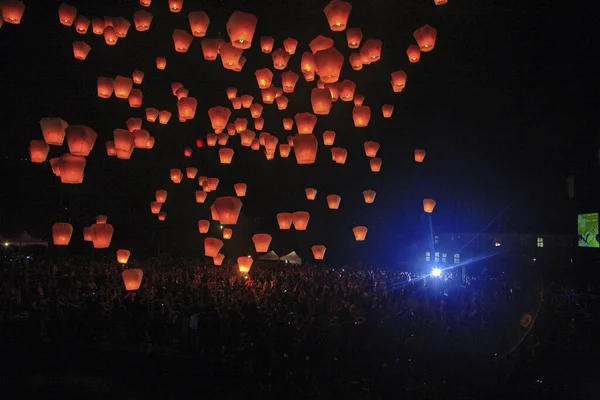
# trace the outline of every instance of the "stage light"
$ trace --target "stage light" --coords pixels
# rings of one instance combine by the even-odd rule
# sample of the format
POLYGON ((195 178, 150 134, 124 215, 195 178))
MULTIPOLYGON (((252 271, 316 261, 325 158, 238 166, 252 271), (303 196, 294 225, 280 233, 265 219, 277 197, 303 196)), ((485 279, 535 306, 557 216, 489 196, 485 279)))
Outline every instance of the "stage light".
POLYGON ((434 277, 440 277, 442 274, 442 270, 439 268, 433 268, 431 275, 434 277))

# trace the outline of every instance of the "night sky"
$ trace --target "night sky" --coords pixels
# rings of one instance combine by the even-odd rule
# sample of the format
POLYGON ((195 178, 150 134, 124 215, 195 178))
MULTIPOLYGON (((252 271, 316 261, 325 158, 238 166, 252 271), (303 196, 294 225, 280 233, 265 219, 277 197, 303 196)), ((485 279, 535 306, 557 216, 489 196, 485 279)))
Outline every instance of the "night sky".
MULTIPOLYGON (((287 67, 298 73, 301 54, 318 33, 333 38, 337 49, 348 57, 345 32, 331 32, 322 10, 328 1, 185 1, 182 13, 170 13, 166 0, 154 0, 149 10, 154 16, 150 31, 138 33, 132 25, 127 37, 110 47, 90 30, 83 36, 58 22, 58 1, 29 1, 21 25, 4 24, 0 30, 0 85, 2 96, 2 185, 0 189, 0 230, 4 233, 24 231, 50 240, 52 223, 66 220, 74 225, 73 250, 92 247, 82 241, 82 227, 92 225, 96 214, 107 214, 116 231, 111 249, 131 248, 135 254, 169 251, 201 256, 203 236, 197 232, 197 219, 210 219, 209 206, 216 196, 234 195, 233 183, 247 182, 248 192, 233 238, 223 249, 228 258, 252 252, 251 234, 265 232, 275 236, 271 247, 279 254, 293 250, 309 258, 311 244, 327 245, 326 260, 344 262, 354 259, 395 262, 428 237, 429 219, 422 209, 422 199, 429 196, 438 202, 432 220, 435 232, 478 232, 495 219, 488 232, 574 232, 577 211, 598 211, 597 74, 598 48, 593 31, 599 17, 597 5, 577 9, 571 3, 550 7, 539 1, 485 1, 450 0, 445 6, 435 6, 432 0, 354 1, 348 27, 361 27, 365 38, 383 39, 382 60, 354 72, 346 62, 340 78, 353 80, 373 112, 369 127, 357 130, 352 124, 352 103, 336 102, 329 116, 320 116, 315 129, 318 139, 325 129, 336 130, 336 145, 349 149, 345 166, 332 163, 329 149, 320 143, 316 165, 297 166, 294 156, 267 161, 262 153, 239 146, 239 135, 229 140, 236 152, 232 165, 218 164, 217 148, 196 149, 194 143, 212 130, 206 110, 217 105, 231 107, 224 90, 232 86, 261 100, 253 71, 267 67, 275 72, 275 84, 280 85, 279 72, 272 69, 271 55, 260 52, 259 36, 274 36, 276 49, 290 35, 300 42, 287 67), (88 125, 100 135, 88 159, 83 185, 64 185, 52 173, 49 164, 32 164, 28 159, 28 145, 31 139, 43 139, 38 120, 44 117, 61 117, 72 125, 88 125), (224 24, 235 9, 256 14, 259 20, 251 49, 243 52, 248 60, 241 73, 224 70, 220 60, 205 62, 197 37, 186 54, 175 53, 171 36, 174 29, 189 29, 188 12, 205 10, 212 19, 206 37, 228 39, 224 24), (106 156, 104 142, 131 117, 143 117, 146 106, 170 110, 175 114, 168 125, 142 123, 157 140, 153 150, 135 150, 129 161, 106 156), (97 98, 96 77, 130 76, 134 68, 145 71, 143 108, 131 109, 126 100, 97 98), (178 186, 169 181, 169 168, 199 167, 199 174, 220 178, 219 188, 202 206, 193 200, 198 180, 185 180, 178 186), (434 51, 422 54, 420 63, 410 65, 405 54, 414 30, 427 23, 439 31, 434 51), (196 118, 180 124, 170 83, 180 81, 198 101, 196 118), (308 210, 312 215, 307 232, 279 232, 276 213, 308 210), (156 189, 168 189, 167 220, 161 224, 148 210, 156 189), (362 146, 365 140, 379 141, 382 172, 372 174, 362 146), (402 68, 408 73, 407 88, 401 93, 392 93, 389 73, 402 68), (71 42, 84 39, 93 48, 85 61, 74 60, 71 42), (355 243, 351 227, 364 224, 370 229, 365 243, 355 243), (343 196, 339 211, 328 210, 324 197, 331 192, 343 196), (576 177, 576 200, 568 200, 566 180, 570 174, 576 177), (360 193, 367 188, 378 191, 375 204, 365 205, 360 193), (392 119, 382 119, 380 107, 387 102, 396 105, 392 119), (428 150, 424 164, 413 162, 414 147, 428 150), (304 187, 319 189, 316 202, 305 200, 304 187), (169 62, 163 72, 155 68, 156 56, 165 56, 169 62), (195 148, 192 158, 182 156, 185 145, 195 148)), ((310 90, 317 82, 306 83, 301 75, 286 111, 265 104, 265 129, 283 142, 290 133, 281 127, 281 118, 310 110, 310 90)), ((131 20, 134 11, 140 9, 138 0, 107 2, 70 0, 86 17, 123 16, 131 20)), ((50 158, 68 152, 66 141, 62 147, 51 146, 50 158)), ((244 116, 253 125, 248 110, 234 111, 230 120, 244 116)), ((211 234, 220 238, 217 224, 212 224, 211 234)))

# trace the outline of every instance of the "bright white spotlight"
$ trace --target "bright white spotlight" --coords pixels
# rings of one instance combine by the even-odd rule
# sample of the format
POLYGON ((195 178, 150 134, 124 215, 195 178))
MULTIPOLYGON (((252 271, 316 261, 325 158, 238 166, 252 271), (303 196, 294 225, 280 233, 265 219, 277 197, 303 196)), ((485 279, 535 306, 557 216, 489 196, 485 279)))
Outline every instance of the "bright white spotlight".
POLYGON ((434 277, 440 277, 442 274, 442 270, 439 268, 433 268, 431 275, 434 277))

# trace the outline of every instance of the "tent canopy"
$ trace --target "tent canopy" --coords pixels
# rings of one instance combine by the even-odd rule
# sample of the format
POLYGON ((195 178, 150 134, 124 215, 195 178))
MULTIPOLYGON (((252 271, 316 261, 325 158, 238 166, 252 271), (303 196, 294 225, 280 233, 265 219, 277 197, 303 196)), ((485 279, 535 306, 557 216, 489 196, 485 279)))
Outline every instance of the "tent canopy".
POLYGON ((295 251, 281 257, 280 260, 290 262, 288 263, 295 264, 300 264, 302 263, 302 259, 297 255, 295 251))
POLYGON ((16 246, 20 247, 31 246, 43 246, 48 247, 48 242, 43 241, 39 239, 33 237, 24 231, 20 234, 13 237, 9 237, 3 236, 0 240, 2 240, 5 245, 10 246, 16 246))
POLYGON ((263 255, 258 258, 259 260, 268 261, 277 261, 280 259, 278 255, 273 251, 271 251, 263 255))

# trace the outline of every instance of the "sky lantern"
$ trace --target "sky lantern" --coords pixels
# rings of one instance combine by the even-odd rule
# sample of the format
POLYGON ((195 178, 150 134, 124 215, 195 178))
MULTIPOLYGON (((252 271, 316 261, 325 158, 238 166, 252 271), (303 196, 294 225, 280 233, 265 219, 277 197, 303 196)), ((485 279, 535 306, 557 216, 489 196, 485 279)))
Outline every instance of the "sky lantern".
POLYGON ((242 108, 242 99, 239 97, 234 97, 236 98, 232 98, 231 101, 233 109, 238 110, 242 108))
POLYGON ((414 158, 416 162, 423 162, 426 154, 426 151, 423 149, 416 148, 414 152, 414 158))
POLYGON ((323 139, 324 145, 328 146, 332 146, 334 144, 336 133, 335 135, 335 131, 329 130, 328 130, 323 133, 323 139))
POLYGON ((228 196, 230 197, 220 197, 214 200, 214 205, 219 216, 219 221, 224 225, 236 225, 243 203, 239 198, 228 196))
POLYGON ((297 129, 299 134, 312 134, 317 121, 317 117, 313 114, 305 112, 306 113, 297 113, 294 117, 297 129))
POLYGON ((248 256, 242 256, 238 257, 238 267, 241 274, 248 274, 250 270, 253 263, 253 261, 252 257, 248 256))
POLYGON ((172 34, 172 38, 174 43, 175 51, 179 53, 183 53, 187 52, 191 44, 193 39, 192 35, 185 31, 180 29, 176 29, 172 34))
POLYGON ((160 203, 156 201, 152 201, 150 205, 151 207, 151 213, 155 215, 159 214, 160 211, 163 203, 160 203))
POLYGON ((377 39, 368 39, 363 45, 360 51, 362 57, 367 58, 370 62, 374 62, 379 61, 381 57, 382 45, 382 41, 377 39))
POLYGON ((105 40, 105 43, 109 45, 115 45, 118 41, 119 38, 117 33, 114 27, 112 26, 106 26, 103 31, 103 35, 105 40))
POLYGON ((312 164, 315 162, 318 146, 318 142, 315 136, 311 134, 301 134, 294 136, 293 140, 294 146, 294 151, 298 165, 312 164))
POLYGON ((149 122, 155 122, 157 119, 159 115, 159 110, 158 110, 154 108, 146 108, 145 112, 146 116, 146 120, 149 122))
POLYGON ((134 138, 134 143, 136 148, 144 149, 147 148, 147 144, 150 137, 150 135, 148 131, 140 129, 133 132, 134 138))
POLYGON ((46 161, 48 154, 50 149, 48 144, 43 140, 31 140, 29 148, 30 160, 34 163, 42 163, 46 161))
POLYGON ((364 147, 366 156, 370 158, 376 157, 378 151, 380 147, 379 143, 372 141, 368 141, 364 143, 364 147))
POLYGON ((359 53, 354 52, 350 54, 349 58, 349 62, 353 70, 362 70, 363 65, 362 60, 359 53))
POLYGON ((362 105, 364 101, 365 97, 364 95, 355 93, 354 98, 354 105, 358 107, 358 106, 362 106, 362 105))
POLYGON ((370 167, 372 172, 379 172, 381 168, 382 163, 382 159, 380 158, 374 157, 376 158, 371 158, 370 163, 370 167))
POLYGON ((297 211, 292 214, 292 221, 295 229, 301 231, 307 230, 307 226, 310 219, 310 215, 308 212, 302 211, 297 211))
POLYGON ((329 49, 321 50, 315 53, 316 71, 321 81, 328 83, 337 82, 339 78, 342 67, 344 63, 344 57, 338 50, 331 46, 329 49))
MULTIPOLYGON (((130 159, 130 158, 132 154, 135 149, 135 145, 133 142, 132 145, 127 149, 117 149, 117 158, 126 160, 130 159)), ((134 136, 132 135, 131 135, 132 137, 134 136)))
POLYGON ((56 157, 57 158, 51 158, 49 161, 49 163, 51 167, 53 173, 56 177, 60 177, 60 170, 58 164, 60 158, 56 157))
POLYGON ((333 147, 331 150, 332 156, 332 160, 338 164, 345 164, 347 157, 347 150, 343 148, 333 147))
POLYGON ((337 82, 333 83, 329 83, 324 85, 325 88, 329 90, 332 102, 336 102, 338 100, 340 93, 340 84, 337 82))
POLYGON ((207 237, 204 240, 204 242, 205 256, 210 257, 216 257, 219 252, 223 246, 223 242, 220 240, 215 238, 207 237))
POLYGON ((100 249, 109 247, 114 233, 114 229, 112 225, 104 223, 106 224, 92 224, 92 240, 94 248, 100 249))
POLYGON ((129 118, 126 122, 127 130, 128 128, 129 132, 133 132, 142 128, 142 119, 140 118, 129 118))
POLYGON ((407 77, 406 73, 402 70, 399 70, 391 73, 391 84, 394 92, 399 93, 397 92, 402 92, 405 87, 406 83, 407 77))
POLYGON ((283 230, 288 230, 290 229, 292 224, 293 214, 291 213, 278 213, 276 217, 277 217, 278 224, 280 229, 283 230))
POLYGON ((367 227, 363 226, 357 226, 353 228, 353 231, 355 238, 356 241, 364 241, 366 237, 368 231, 367 227))
POLYGON ((155 143, 155 138, 151 136, 150 136, 147 141, 145 149, 152 149, 154 147, 155 143))
POLYGON ((285 96, 279 96, 281 97, 277 97, 276 100, 278 110, 283 110, 287 109, 288 103, 289 103, 289 99, 285 96))
POLYGON ((134 144, 134 135, 127 130, 121 129, 116 129, 113 134, 114 139, 114 143, 117 150, 128 151, 134 144))
POLYGON ((178 184, 180 184, 182 180, 183 176, 183 174, 181 170, 179 169, 171 169, 170 172, 170 177, 173 183, 178 184))
POLYGON ((117 249, 116 256, 117 262, 120 264, 127 264, 128 261, 130 257, 130 251, 125 249, 119 249, 118 251, 117 249))
POLYGON ((162 57, 157 57, 156 60, 156 65, 157 69, 162 70, 163 70, 166 68, 167 62, 166 58, 162 57))
POLYGON ((363 36, 362 31, 360 28, 348 28, 346 32, 346 36, 349 49, 355 49, 359 48, 361 41, 363 36))
POLYGON ((316 260, 320 260, 324 259, 324 256, 326 251, 326 247, 322 245, 313 245, 311 248, 311 250, 315 259, 316 260))
POLYGON ((189 13, 188 18, 190 25, 191 32, 194 37, 205 37, 208 27, 210 23, 210 19, 206 12, 202 11, 195 11, 189 13))
POLYGON ((330 112, 332 105, 331 93, 330 93, 329 89, 323 88, 325 89, 313 88, 311 92, 311 102, 312 108, 314 113, 318 115, 326 115, 330 112))
POLYGON ((235 11, 230 17, 227 22, 226 25, 227 32, 233 46, 239 49, 245 50, 250 48, 257 23, 257 18, 255 15, 239 11, 235 11))
POLYGON ((273 87, 268 87, 270 88, 263 89, 261 90, 262 98, 263 103, 268 104, 272 104, 275 100, 276 92, 277 88, 273 87))
POLYGON ((255 119, 254 120, 254 129, 258 130, 262 130, 264 126, 264 122, 265 122, 263 118, 257 118, 255 119))
POLYGON ((68 245, 71 239, 73 231, 73 226, 68 223, 55 223, 52 227, 53 241, 55 245, 60 246, 64 246, 68 245))
POLYGON ((213 133, 208 133, 206 136, 206 142, 209 147, 213 147, 216 146, 217 142, 217 135, 213 133))
POLYGON ((183 4, 183 0, 169 0, 169 7, 170 11, 174 13, 178 13, 182 10, 183 4))
POLYGON ((139 10, 134 13, 133 20, 135 26, 137 31, 142 32, 149 30, 152 22, 153 16, 151 13, 145 10, 139 10))
POLYGON ((423 200, 423 208, 426 213, 432 213, 436 205, 436 203, 433 199, 427 198, 423 200))
POLYGON ((225 257, 224 254, 220 253, 216 255, 218 256, 213 257, 213 262, 215 266, 221 266, 223 261, 225 257))
POLYGON ((332 209, 337 210, 339 207, 341 200, 341 196, 333 194, 332 195, 328 195, 326 198, 329 209, 332 209))
POLYGON ((274 152, 269 152, 265 150, 264 155, 265 153, 265 158, 268 160, 273 160, 274 158, 274 152))
POLYGON ((236 48, 230 43, 226 43, 219 48, 219 54, 220 54, 223 66, 227 69, 232 69, 233 66, 237 64, 242 56, 242 50, 236 48))
POLYGON ((269 136, 265 138, 265 143, 264 147, 266 152, 272 155, 275 153, 278 142, 278 138, 274 136, 270 135, 269 136))
POLYGON ((417 30, 413 33, 413 36, 419 45, 420 51, 425 52, 431 52, 434 48, 437 35, 437 30, 429 25, 425 25, 417 30))
POLYGON ((66 133, 65 131, 68 126, 68 123, 60 118, 45 117, 40 120, 40 125, 45 142, 51 145, 59 145, 59 146, 63 144, 66 133))
POLYGON ((125 38, 131 25, 131 23, 126 19, 122 17, 118 17, 116 18, 112 18, 112 23, 116 33, 119 38, 125 38))
POLYGON ((129 95, 128 98, 128 102, 131 108, 139 108, 142 106, 143 98, 143 94, 141 90, 137 88, 131 90, 129 95))
POLYGON ((384 104, 382 107, 382 113, 384 118, 389 118, 392 116, 394 109, 394 105, 390 104, 384 104))
POLYGON ((167 216, 167 213, 163 211, 161 211, 158 215, 158 220, 161 221, 165 221, 167 216))
POLYGON ((242 106, 245 108, 249 108, 252 106, 254 98, 253 96, 248 94, 245 94, 241 96, 242 106))
POLYGON ((226 240, 227 240, 231 239, 233 232, 231 228, 224 228, 222 231, 222 238, 226 240))
POLYGON ((159 113, 159 118, 158 116, 159 122, 160 124, 165 125, 169 122, 172 116, 172 113, 167 110, 161 110, 159 113))
POLYGON ((144 72, 136 69, 136 70, 133 71, 132 75, 132 79, 135 84, 141 84, 143 80, 144 76, 144 72))
POLYGON ((270 69, 266 68, 256 70, 255 75, 258 85, 260 89, 265 89, 270 87, 272 82, 273 77, 273 73, 270 69))
POLYGON ((353 109, 353 116, 355 127, 364 127, 368 126, 370 119, 371 115, 371 111, 369 106, 355 106, 353 109))
POLYGON ((198 169, 194 167, 186 167, 186 177, 189 179, 195 179, 196 176, 198 172, 198 169))
POLYGON ((208 114, 211 121, 212 128, 214 129, 216 133, 221 133, 226 127, 232 111, 225 107, 218 106, 212 108, 208 110, 208 114))
POLYGON ((259 142, 261 146, 265 146, 266 139, 271 136, 270 133, 266 132, 261 132, 259 135, 259 142))
POLYGON ((230 99, 236 98, 237 93, 238 89, 233 87, 231 87, 226 89, 226 93, 229 100, 230 99))
POLYGON ((202 139, 198 138, 197 140, 196 138, 196 145, 198 148, 202 148, 204 145, 204 143, 202 139))
POLYGON ((138 268, 127 268, 122 273, 122 278, 126 291, 135 291, 139 289, 141 285, 143 278, 143 270, 138 268))
POLYGON ((167 194, 168 194, 166 190, 157 190, 155 193, 155 197, 157 202, 160 203, 165 203, 167 199, 167 194))
POLYGON ((100 225, 105 224, 107 223, 108 217, 105 215, 97 215, 96 218, 96 224, 100 225))
POLYGON ((225 148, 225 147, 219 149, 219 153, 220 163, 223 164, 231 164, 232 159, 234 154, 234 150, 230 148, 225 148))
POLYGON ((334 42, 331 38, 320 35, 319 35, 313 39, 309 44, 312 53, 315 54, 319 51, 328 49, 333 47, 334 46, 334 42))
POLYGON ((245 129, 240 135, 241 137, 241 145, 245 147, 247 147, 251 146, 256 134, 254 131, 245 129))
POLYGON ((104 31, 105 26, 104 25, 104 20, 99 18, 93 18, 91 22, 92 28, 92 32, 97 35, 102 35, 104 31))
POLYGON ((280 155, 282 158, 286 158, 289 157, 291 151, 291 147, 287 144, 284 143, 280 144, 279 145, 279 151, 280 155))
POLYGON ((208 61, 212 61, 216 59, 219 53, 220 41, 217 39, 206 39, 206 38, 201 41, 201 45, 203 53, 204 59, 208 61))
POLYGON ((290 54, 283 49, 279 48, 271 53, 274 68, 278 70, 281 70, 285 69, 288 63, 290 56, 290 54))
POLYGON ((76 32, 80 34, 86 34, 90 25, 90 19, 84 16, 80 15, 75 19, 74 23, 76 32))
MULTIPOLYGON (((73 23, 77 15, 77 11, 76 7, 69 5, 65 3, 61 3, 58 10, 60 23, 66 26, 72 26, 73 23)), ((3 19, 7 20, 6 18, 3 19)), ((4 10, 3 12, 4 15, 4 10)), ((4 9, 4 5, 3 8, 4 9)))
POLYGON ((272 240, 272 236, 268 234, 264 234, 260 233, 262 234, 256 234, 252 236, 253 244, 254 242, 256 252, 259 253, 264 253, 268 252, 270 244, 272 240))
POLYGON ((84 241, 89 242, 93 241, 92 240, 92 230, 91 226, 89 227, 84 227, 83 230, 83 235, 84 241))
POLYGON ((114 80, 114 91, 115 97, 123 99, 127 99, 128 98, 133 86, 133 82, 131 78, 121 76, 117 76, 114 80))
POLYGON ((203 234, 208 233, 210 225, 210 221, 206 220, 199 220, 198 223, 198 227, 199 233, 203 234))
POLYGON ((363 194, 364 200, 366 204, 370 204, 374 203, 376 192, 372 190, 366 190, 362 192, 363 194))
POLYGON ((288 130, 286 131, 292 130, 294 122, 295 121, 291 118, 283 118, 282 121, 284 130, 288 130))
POLYGON ((352 9, 352 5, 347 2, 339 0, 333 0, 325 7, 324 12, 329 23, 331 31, 342 31, 346 29, 347 22, 350 15, 352 9))
POLYGON ((97 81, 97 91, 98 97, 103 98, 109 98, 112 96, 114 89, 114 81, 112 78, 104 77, 99 77, 97 81))
POLYGON ((407 48, 406 54, 407 53, 408 58, 411 63, 418 63, 420 59, 421 51, 418 45, 412 44, 407 48))
MULTIPOLYGON (((301 63, 301 72, 305 75, 305 79, 307 74, 313 74, 316 70, 316 63, 315 58, 313 53, 309 52, 305 52, 302 54, 301 63)), ((308 78, 307 81, 309 81, 308 78)))
POLYGON ((94 145, 95 141, 97 138, 97 133, 90 128, 82 125, 71 125, 65 130, 70 153, 75 156, 88 156, 94 145))
POLYGON ((116 156, 117 154, 117 150, 115 146, 113 141, 106 141, 105 144, 108 157, 109 156, 116 156))
POLYGON ((252 150, 256 151, 260 150, 260 142, 258 138, 254 138, 256 139, 253 139, 251 144, 250 146, 252 150))
POLYGON ((22 1, 12 0, 4 0, 0 5, 1 18, 0 19, 0 27, 2 24, 2 20, 3 20, 10 24, 20 24, 23 15, 25 10, 25 6, 22 1))
POLYGON ((272 37, 263 36, 260 40, 261 50, 262 52, 267 54, 271 52, 273 48, 274 44, 274 38, 272 37))
POLYGON ((306 188, 305 191, 305 193, 307 200, 315 200, 317 192, 317 189, 313 188, 306 188))
POLYGON ((292 71, 288 71, 281 73, 281 78, 282 88, 285 93, 290 93, 294 92, 295 86, 298 80, 299 76, 299 75, 292 71))
POLYGON ((207 192, 199 190, 198 189, 195 193, 195 199, 196 203, 203 204, 205 201, 207 197, 207 192))
POLYGON ((353 100, 354 98, 355 93, 356 85, 353 81, 347 80, 343 80, 345 81, 340 82, 340 96, 342 101, 344 101, 348 102, 353 100))
POLYGON ((250 111, 253 118, 258 118, 262 115, 263 107, 261 104, 257 103, 253 103, 249 108, 250 108, 250 111))
POLYGON ((446 4, 448 0, 434 0, 434 4, 437 5, 441 5, 446 4))
POLYGON ((247 189, 247 185, 244 183, 237 183, 235 184, 234 185, 234 189, 236 193, 236 196, 240 197, 244 197, 246 194, 247 189))
POLYGON ((238 133, 240 133, 247 129, 247 124, 248 122, 246 118, 236 118, 235 122, 234 120, 235 131, 238 133))
POLYGON ((298 40, 290 37, 283 41, 283 44, 285 51, 292 55, 295 53, 298 44, 298 40))
POLYGON ((179 118, 185 120, 193 119, 194 118, 197 106, 197 100, 192 97, 185 97, 178 100, 177 105, 179 114, 179 118))

